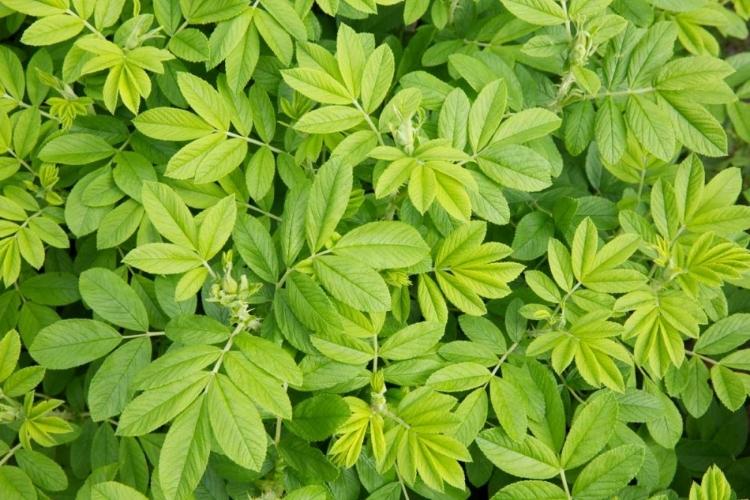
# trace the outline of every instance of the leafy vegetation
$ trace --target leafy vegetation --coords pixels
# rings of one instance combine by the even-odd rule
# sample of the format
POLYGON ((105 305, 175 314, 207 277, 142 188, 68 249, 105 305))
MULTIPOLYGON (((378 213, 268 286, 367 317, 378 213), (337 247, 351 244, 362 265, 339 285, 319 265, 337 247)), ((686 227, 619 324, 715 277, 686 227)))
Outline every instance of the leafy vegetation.
POLYGON ((750 54, 742 51, 748 37, 749 0, 69 0, 0 0, 0 497, 4 500, 248 500, 546 499, 727 500, 750 496, 747 405, 750 382, 750 191, 745 191, 750 152, 750 54))

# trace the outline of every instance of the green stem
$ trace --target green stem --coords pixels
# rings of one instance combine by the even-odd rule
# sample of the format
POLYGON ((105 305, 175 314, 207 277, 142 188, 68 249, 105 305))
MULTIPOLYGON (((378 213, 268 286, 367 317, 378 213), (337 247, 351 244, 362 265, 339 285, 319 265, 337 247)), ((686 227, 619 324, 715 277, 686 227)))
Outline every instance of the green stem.
POLYGON ((263 210, 262 209, 251 204, 245 204, 246 207, 251 210, 255 211, 264 215, 274 220, 281 222, 282 218, 271 213, 263 210))
POLYGON ((93 26, 85 19, 81 18, 78 14, 73 11, 69 9, 65 11, 66 13, 81 20, 84 26, 90 31, 98 37, 106 41, 106 36, 101 32, 93 26))
POLYGON ((562 483, 567 499, 572 499, 572 497, 570 493, 567 481, 564 469, 560 469, 560 476, 562 483))
POLYGON ((711 364, 719 364, 719 362, 712 359, 706 356, 702 355, 690 350, 685 350, 685 353, 691 356, 693 356, 711 364))
POLYGON ((146 332, 141 334, 123 335, 122 338, 125 339, 129 339, 146 337, 150 337, 163 336, 167 334, 164 332, 146 332))
POLYGON ((376 134, 379 142, 382 147, 385 143, 380 132, 377 127, 373 123, 369 114, 365 112, 357 100, 356 99, 352 101, 354 106, 358 109, 365 119, 369 126, 376 134))
POLYGON ((223 131, 223 133, 230 137, 235 138, 243 139, 249 143, 259 146, 264 146, 269 148, 273 152, 278 154, 283 153, 283 151, 268 144, 258 140, 231 132, 227 131, 223 131))
POLYGON ((8 451, 4 457, 0 460, 0 466, 2 466, 6 464, 10 459, 10 458, 23 446, 19 443, 8 451))

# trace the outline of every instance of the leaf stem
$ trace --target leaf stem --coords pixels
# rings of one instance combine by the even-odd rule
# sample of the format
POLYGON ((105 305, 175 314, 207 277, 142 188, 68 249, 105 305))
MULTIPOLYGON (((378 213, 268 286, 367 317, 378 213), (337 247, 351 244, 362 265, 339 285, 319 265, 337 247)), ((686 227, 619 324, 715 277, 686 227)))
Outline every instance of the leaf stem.
POLYGON ((489 383, 493 376, 494 377, 502 365, 507 359, 512 352, 518 347, 519 343, 515 342, 509 347, 499 360, 495 367, 492 370, 490 378, 484 385, 485 389, 489 383))
POLYGON ((72 10, 68 9, 66 13, 81 20, 84 26, 90 31, 98 37, 106 41, 106 36, 92 25, 85 19, 84 19, 72 10))
POLYGON ((378 140, 381 146, 385 146, 385 143, 380 132, 377 127, 373 123, 369 114, 365 112, 357 100, 356 99, 351 102, 360 112, 363 115, 371 130, 375 132, 378 138, 378 140))
POLYGON ((6 93, 4 95, 0 96, 0 98, 12 100, 16 102, 18 106, 27 109, 31 108, 35 108, 39 111, 41 115, 47 118, 52 119, 59 122, 59 119, 51 114, 40 109, 36 106, 28 104, 6 93))
POLYGON ((147 337, 151 337, 162 336, 166 335, 166 333, 162 331, 163 332, 146 332, 141 334, 123 335, 122 338, 125 339, 129 339, 147 337))
POLYGON ((227 131, 223 131, 223 133, 230 137, 235 138, 243 139, 249 143, 259 146, 264 146, 269 148, 273 152, 278 154, 283 153, 283 151, 268 144, 258 140, 231 132, 227 131))
POLYGON ((714 360, 706 356, 702 355, 690 350, 685 350, 685 353, 691 356, 693 356, 711 364, 719 364, 719 361, 714 360))
POLYGON ((10 459, 10 458, 23 446, 19 443, 8 451, 5 455, 0 461, 0 466, 2 466, 6 464, 10 459))
POLYGON ((570 493, 567 481, 564 469, 560 469, 560 476, 562 483, 567 499, 571 500, 572 498, 571 494, 570 493))
POLYGON ((282 218, 271 213, 263 210, 262 209, 251 204, 243 204, 249 209, 255 211, 264 215, 274 220, 281 222, 282 218))

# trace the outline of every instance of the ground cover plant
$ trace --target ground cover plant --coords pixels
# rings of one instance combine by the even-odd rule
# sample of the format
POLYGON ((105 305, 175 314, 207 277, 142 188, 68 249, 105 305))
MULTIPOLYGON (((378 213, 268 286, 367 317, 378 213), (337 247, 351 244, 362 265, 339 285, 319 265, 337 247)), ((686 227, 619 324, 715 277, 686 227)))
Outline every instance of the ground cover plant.
POLYGON ((750 390, 750 212, 747 174, 750 157, 750 53, 746 52, 750 2, 743 0, 0 0, 0 499, 152 500, 560 499, 728 500, 750 496, 747 395, 750 390))

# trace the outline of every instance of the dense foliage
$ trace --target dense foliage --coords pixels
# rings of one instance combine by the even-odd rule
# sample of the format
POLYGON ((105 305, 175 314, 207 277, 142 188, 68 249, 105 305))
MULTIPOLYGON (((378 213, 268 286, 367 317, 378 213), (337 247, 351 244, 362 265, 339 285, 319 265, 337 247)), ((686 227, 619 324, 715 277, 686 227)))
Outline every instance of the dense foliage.
POLYGON ((371 499, 626 500, 727 500, 750 496, 747 397, 750 390, 750 212, 743 183, 750 161, 750 55, 741 50, 748 36, 749 0, 0 0, 0 499, 5 500, 371 499))

